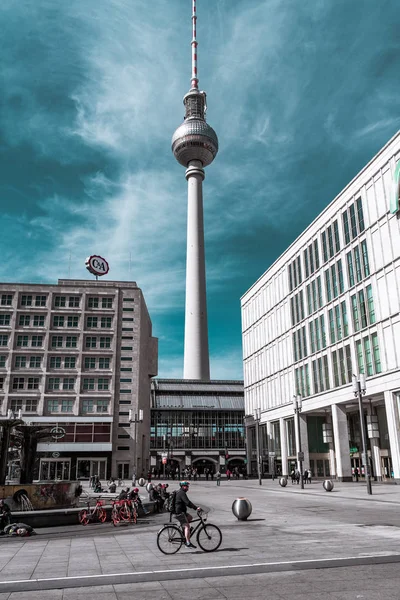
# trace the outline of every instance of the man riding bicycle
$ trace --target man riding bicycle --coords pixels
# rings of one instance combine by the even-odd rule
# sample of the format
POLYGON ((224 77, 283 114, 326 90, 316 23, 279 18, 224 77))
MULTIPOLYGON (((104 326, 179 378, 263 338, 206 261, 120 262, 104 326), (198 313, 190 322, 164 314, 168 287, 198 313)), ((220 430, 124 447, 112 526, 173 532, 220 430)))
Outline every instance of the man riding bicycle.
POLYGON ((190 542, 190 523, 192 520, 192 516, 187 513, 187 508, 191 508, 197 511, 201 511, 201 508, 192 503, 188 498, 187 494, 189 487, 189 481, 182 481, 180 484, 180 488, 176 494, 175 503, 175 517, 179 522, 183 529, 186 541, 185 544, 187 548, 196 548, 196 546, 190 542))

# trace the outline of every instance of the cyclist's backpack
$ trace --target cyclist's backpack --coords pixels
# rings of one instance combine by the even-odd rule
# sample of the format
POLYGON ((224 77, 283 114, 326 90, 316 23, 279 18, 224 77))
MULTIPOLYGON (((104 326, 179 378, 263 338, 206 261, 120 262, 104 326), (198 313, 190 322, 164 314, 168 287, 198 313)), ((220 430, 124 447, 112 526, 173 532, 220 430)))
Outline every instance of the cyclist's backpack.
POLYGON ((168 512, 173 513, 175 513, 176 509, 176 499, 177 489, 170 494, 170 495, 167 501, 167 508, 168 512))

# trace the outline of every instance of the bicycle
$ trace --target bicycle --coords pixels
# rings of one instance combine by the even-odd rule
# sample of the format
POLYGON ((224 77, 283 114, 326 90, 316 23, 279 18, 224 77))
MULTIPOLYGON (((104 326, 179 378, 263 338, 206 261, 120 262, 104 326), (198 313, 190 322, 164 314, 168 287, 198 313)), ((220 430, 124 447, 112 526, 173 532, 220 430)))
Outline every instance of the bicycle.
POLYGON ((88 525, 89 522, 97 520, 102 523, 106 522, 107 517, 106 512, 103 507, 105 503, 97 497, 95 507, 90 507, 90 501, 87 505, 87 508, 80 511, 78 515, 79 523, 83 525, 88 525))
POLYGON ((136 503, 129 500, 116 500, 112 502, 111 519, 115 528, 121 521, 128 522, 133 522, 135 525, 137 522, 137 515, 138 513, 136 503))
MULTIPOLYGON (((206 523, 208 515, 204 515, 203 511, 198 511, 198 518, 193 520, 191 524, 198 522, 195 528, 190 527, 190 539, 197 533, 197 542, 200 548, 206 552, 212 552, 218 549, 222 541, 222 534, 220 529, 215 525, 210 523, 206 523)), ((167 523, 159 531, 157 535, 157 545, 160 551, 164 554, 174 554, 178 552, 186 541, 183 529, 182 527, 171 523, 167 523)))

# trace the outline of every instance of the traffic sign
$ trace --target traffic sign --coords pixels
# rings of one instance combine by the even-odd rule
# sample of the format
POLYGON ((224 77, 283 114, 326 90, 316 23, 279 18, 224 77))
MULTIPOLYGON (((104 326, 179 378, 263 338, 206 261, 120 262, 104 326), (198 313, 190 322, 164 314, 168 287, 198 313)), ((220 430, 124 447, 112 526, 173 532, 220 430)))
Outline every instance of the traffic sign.
POLYGON ((304 452, 298 452, 298 461, 303 461, 304 459, 304 452))

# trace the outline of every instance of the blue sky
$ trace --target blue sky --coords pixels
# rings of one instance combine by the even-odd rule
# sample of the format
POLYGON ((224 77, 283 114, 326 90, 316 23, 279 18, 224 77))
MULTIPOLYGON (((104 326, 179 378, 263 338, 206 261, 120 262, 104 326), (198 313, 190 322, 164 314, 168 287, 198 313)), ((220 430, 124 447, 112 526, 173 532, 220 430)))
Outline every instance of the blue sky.
MULTIPOLYGON (((183 169, 170 154, 170 139, 183 117, 182 99, 190 84, 191 0, 3 0, 0 4, 1 54, 0 83, 0 176, 2 281, 55 282, 59 277, 88 278, 84 258, 96 252, 108 258, 111 269, 107 279, 133 279, 143 289, 160 346, 159 375, 180 378, 183 367, 183 343, 186 223, 186 182, 183 169)), ((240 297, 269 266, 400 127, 399 101, 400 13, 396 0, 312 0, 198 0, 199 84, 208 94, 208 120, 221 141, 218 157, 205 173, 204 196, 211 373, 212 378, 242 378, 240 297)))

